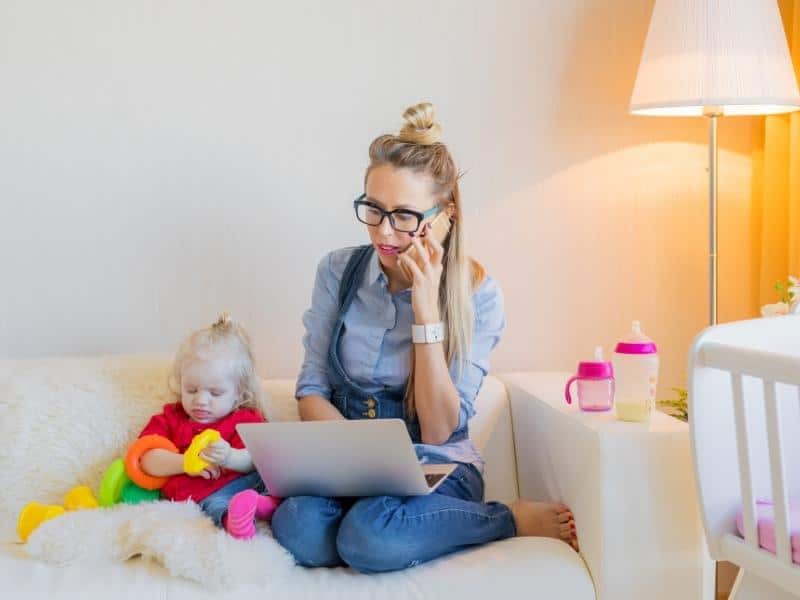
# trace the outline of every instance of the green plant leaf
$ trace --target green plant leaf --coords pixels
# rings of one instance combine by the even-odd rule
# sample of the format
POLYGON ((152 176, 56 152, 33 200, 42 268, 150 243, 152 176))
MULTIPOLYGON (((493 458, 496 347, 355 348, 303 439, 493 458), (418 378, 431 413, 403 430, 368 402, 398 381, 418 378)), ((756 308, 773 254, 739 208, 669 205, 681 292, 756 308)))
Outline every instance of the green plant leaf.
POLYGON ((657 406, 667 413, 674 417, 684 421, 688 421, 688 390, 680 388, 669 388, 676 394, 676 398, 661 400, 657 401, 657 406))

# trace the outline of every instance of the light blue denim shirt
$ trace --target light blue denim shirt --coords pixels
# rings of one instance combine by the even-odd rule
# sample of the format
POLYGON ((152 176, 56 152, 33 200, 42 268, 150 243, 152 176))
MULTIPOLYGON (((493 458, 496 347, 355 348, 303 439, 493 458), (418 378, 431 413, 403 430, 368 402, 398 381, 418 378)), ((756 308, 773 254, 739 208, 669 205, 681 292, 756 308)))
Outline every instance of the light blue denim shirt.
MULTIPOLYGON (((388 291, 388 281, 380 265, 377 253, 373 253, 357 294, 345 318, 346 332, 342 338, 340 348, 343 367, 353 381, 367 392, 377 392, 386 386, 394 387, 404 384, 409 374, 412 346, 410 326, 414 323, 410 288, 393 294, 388 291)), ((327 372, 330 338, 337 317, 339 284, 346 265, 355 248, 343 248, 329 253, 319 262, 310 308, 303 314, 305 358, 298 378, 295 395, 298 399, 310 395, 318 395, 330 400, 331 388, 327 372)), ((476 398, 489 367, 489 354, 498 343, 505 326, 502 291, 494 280, 487 276, 473 295, 474 331, 469 356, 464 360, 460 378, 456 364, 451 365, 450 372, 461 399, 459 429, 474 415, 476 398)), ((440 446, 416 444, 415 449, 423 461, 472 463, 482 469, 483 460, 469 439, 440 446)))

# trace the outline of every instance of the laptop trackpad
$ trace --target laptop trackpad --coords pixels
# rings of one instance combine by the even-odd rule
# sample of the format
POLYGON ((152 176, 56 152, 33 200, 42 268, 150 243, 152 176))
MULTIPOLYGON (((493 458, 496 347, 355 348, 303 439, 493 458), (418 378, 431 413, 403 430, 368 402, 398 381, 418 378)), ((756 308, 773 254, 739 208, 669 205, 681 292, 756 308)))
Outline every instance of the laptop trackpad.
POLYGON ((454 464, 422 464, 421 466, 428 486, 431 492, 442 483, 445 479, 458 465, 454 464))

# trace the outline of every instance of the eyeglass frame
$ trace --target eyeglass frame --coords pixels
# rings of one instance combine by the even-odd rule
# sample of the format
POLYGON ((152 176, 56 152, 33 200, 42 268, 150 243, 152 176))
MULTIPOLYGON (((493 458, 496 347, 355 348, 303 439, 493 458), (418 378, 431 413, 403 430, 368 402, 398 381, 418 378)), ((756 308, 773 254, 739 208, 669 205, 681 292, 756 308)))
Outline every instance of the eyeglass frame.
POLYGON ((406 208, 399 208, 391 211, 387 211, 375 203, 368 200, 366 193, 363 193, 353 201, 353 206, 358 221, 368 226, 377 227, 381 225, 384 219, 388 216, 391 228, 401 233, 414 233, 418 231, 424 220, 441 212, 444 208, 439 204, 425 211, 421 212, 406 208), (396 213, 404 213, 416 216, 418 220, 416 228, 410 231, 400 230, 396 228, 393 216, 396 213), (366 223, 359 218, 358 213, 358 209, 360 205, 368 206, 381 212, 381 219, 375 224, 366 223))

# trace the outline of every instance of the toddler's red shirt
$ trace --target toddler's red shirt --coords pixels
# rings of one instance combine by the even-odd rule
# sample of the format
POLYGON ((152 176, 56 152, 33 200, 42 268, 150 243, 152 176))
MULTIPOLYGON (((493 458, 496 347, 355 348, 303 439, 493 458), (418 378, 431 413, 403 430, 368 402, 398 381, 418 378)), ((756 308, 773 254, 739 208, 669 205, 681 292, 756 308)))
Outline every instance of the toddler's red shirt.
MULTIPOLYGON (((189 446, 194 436, 206 429, 214 429, 220 432, 222 439, 228 441, 233 448, 241 449, 245 447, 234 426, 240 423, 249 423, 264 422, 265 420, 258 411, 248 408, 237 409, 214 423, 201 423, 191 420, 179 402, 164 405, 162 413, 153 416, 139 435, 157 434, 171 440, 182 454, 189 446)), ((217 480, 183 474, 172 476, 161 490, 162 497, 176 501, 184 501, 190 499, 198 502, 242 475, 242 473, 224 468, 220 476, 217 480)))

